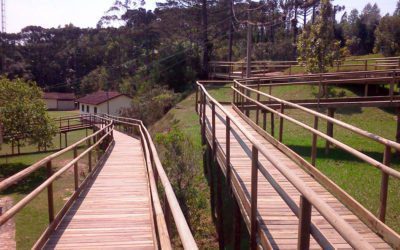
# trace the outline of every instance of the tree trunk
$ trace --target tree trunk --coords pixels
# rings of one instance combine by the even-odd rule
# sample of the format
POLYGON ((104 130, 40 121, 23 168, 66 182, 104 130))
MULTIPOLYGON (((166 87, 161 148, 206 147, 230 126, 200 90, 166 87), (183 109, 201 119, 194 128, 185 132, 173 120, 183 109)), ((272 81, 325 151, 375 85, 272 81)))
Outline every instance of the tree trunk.
POLYGON ((229 0, 229 17, 230 15, 229 24, 229 36, 228 53, 228 61, 232 61, 233 47, 233 1, 235 0, 229 0))
POLYGON ((207 5, 207 0, 202 0, 202 16, 203 36, 203 57, 202 64, 203 78, 207 79, 208 78, 209 68, 209 50, 208 31, 208 24, 207 5))

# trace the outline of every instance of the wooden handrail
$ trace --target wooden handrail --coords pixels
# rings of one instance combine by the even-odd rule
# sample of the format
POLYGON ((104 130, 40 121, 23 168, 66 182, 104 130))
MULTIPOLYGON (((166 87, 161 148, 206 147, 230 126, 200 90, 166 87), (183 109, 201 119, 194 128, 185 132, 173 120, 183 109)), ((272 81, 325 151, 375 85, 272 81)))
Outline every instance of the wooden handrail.
MULTIPOLYGON (((103 141, 106 137, 110 136, 112 132, 110 131, 105 133, 98 141, 83 152, 78 156, 76 156, 73 160, 53 174, 48 178, 45 181, 17 203, 15 205, 0 216, 0 227, 5 223, 21 210, 31 201, 41 193, 44 189, 50 185, 59 177, 65 172, 73 166, 83 157, 92 150, 103 141)), ((106 131, 111 124, 108 126, 99 131, 106 131)))
MULTIPOLYGON (((387 139, 371 133, 349 124, 328 116, 320 113, 311 109, 303 107, 303 106, 278 98, 269 94, 264 93, 264 92, 253 89, 235 80, 234 82, 240 87, 252 92, 269 98, 269 99, 293 108, 299 109, 305 112, 318 117, 335 124, 340 126, 362 136, 375 141, 383 145, 389 146, 395 149, 400 151, 400 144, 391 140, 387 139)), ((268 108, 265 104, 264 106, 268 108)), ((240 91, 236 89, 236 91, 240 91)), ((259 103, 262 105, 264 104, 259 103)), ((398 176, 400 175, 395 175, 398 176)))
MULTIPOLYGON (((234 123, 241 132, 259 152, 281 172, 288 180, 320 213, 338 232, 351 246, 360 249, 374 249, 371 245, 365 241, 361 235, 356 231, 343 219, 324 201, 294 173, 288 168, 286 164, 276 159, 264 148, 262 144, 249 133, 237 119, 233 116, 218 102, 211 96, 200 82, 196 83, 204 95, 206 97, 213 103, 230 119, 231 123, 234 123)), ((260 167, 258 163, 256 167, 260 167)))
MULTIPOLYGON (((10 186, 17 183, 38 169, 46 165, 46 163, 69 151, 83 143, 87 141, 101 133, 106 129, 107 129, 112 126, 111 122, 110 124, 96 132, 88 136, 69 146, 61 150, 42 159, 21 171, 12 176, 11 176, 0 182, 0 191, 4 190, 10 186)), ((99 119, 103 119, 104 118, 96 117, 99 119)))
POLYGON ((124 125, 138 126, 143 133, 141 137, 146 143, 150 152, 152 159, 157 175, 160 180, 165 193, 166 198, 173 217, 175 222, 176 227, 182 243, 185 249, 198 249, 197 245, 192 234, 181 209, 172 187, 162 165, 157 152, 155 146, 147 129, 141 120, 131 118, 121 117, 109 115, 104 116, 112 119, 116 122, 126 124, 124 125))

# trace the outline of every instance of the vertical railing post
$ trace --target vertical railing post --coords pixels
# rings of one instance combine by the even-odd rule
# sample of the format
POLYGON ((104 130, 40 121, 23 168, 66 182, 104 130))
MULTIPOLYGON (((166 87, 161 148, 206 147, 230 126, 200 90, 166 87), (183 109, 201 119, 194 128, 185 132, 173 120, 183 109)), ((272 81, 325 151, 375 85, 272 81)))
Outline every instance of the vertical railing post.
POLYGON ((308 250, 310 245, 310 235, 311 217, 312 207, 310 202, 302 195, 300 197, 300 212, 299 217, 298 238, 298 250, 308 250))
MULTIPOLYGON (((331 137, 333 137, 333 132, 334 132, 333 128, 334 124, 332 122, 328 121, 327 124, 327 135, 331 137)), ((332 118, 334 118, 335 108, 328 108, 328 116, 332 118)), ((326 141, 325 150, 325 154, 327 154, 329 153, 330 143, 327 139, 326 141)))
POLYGON ((227 115, 226 120, 226 169, 227 185, 231 191, 231 175, 230 156, 230 138, 231 122, 229 117, 227 115))
POLYGON ((271 134, 274 138, 275 130, 275 125, 274 112, 271 112, 271 120, 270 118, 271 122, 271 134))
MULTIPOLYGON (((282 116, 280 116, 279 121, 280 119, 279 130, 279 141, 282 142, 283 138, 283 121, 284 121, 282 116)), ((280 112, 282 115, 284 112, 284 105, 282 102, 280 112)))
POLYGON ((263 129, 266 130, 267 120, 267 111, 265 110, 263 110, 263 129))
MULTIPOLYGON (((381 170, 382 174, 381 180, 380 197, 380 198, 379 219, 383 222, 385 222, 386 211, 387 203, 388 187, 389 179, 389 175, 381 170)), ((385 146, 383 161, 384 165, 388 166, 390 165, 391 157, 391 147, 389 146, 385 146)))
POLYGON ((252 158, 251 179, 251 218, 250 230, 251 228, 250 235, 250 248, 253 250, 257 248, 257 209, 258 181, 258 149, 253 144, 252 149, 252 158))
MULTIPOLYGON (((256 119, 256 123, 258 126, 259 122, 259 105, 257 104, 256 119)), ((257 102, 260 102, 260 93, 257 93, 257 102)), ((258 81, 257 90, 258 91, 260 91, 260 84, 258 81)))
MULTIPOLYGON (((316 162, 317 146, 317 134, 313 133, 312 142, 312 146, 311 159, 311 163, 314 167, 316 162)), ((314 118, 314 129, 318 130, 318 118, 316 115, 314 118)))
MULTIPOLYGON (((92 172, 92 158, 91 154, 92 156, 92 151, 91 149, 88 153, 88 162, 89 172, 92 172)), ((87 141, 88 144, 88 148, 92 147, 91 146, 91 139, 90 137, 87 141)))
MULTIPOLYGON (((79 175, 78 162, 74 163, 74 181, 75 191, 78 190, 79 184, 79 175)), ((77 147, 74 147, 73 152, 73 156, 75 160, 77 157, 77 147)))
MULTIPOLYGON (((48 209, 49 223, 52 223, 54 220, 54 204, 53 187, 53 183, 50 183, 47 188, 48 202, 48 209)), ((53 175, 52 166, 52 162, 50 161, 46 163, 47 174, 47 178, 49 178, 53 175)))
POLYGON ((214 101, 211 102, 212 110, 212 127, 211 125, 212 133, 212 145, 213 157, 214 161, 216 157, 216 150, 217 152, 216 145, 216 133, 215 122, 216 118, 215 105, 214 101))
POLYGON ((206 131, 205 133, 206 129, 206 105, 207 107, 206 101, 207 103, 206 96, 206 95, 203 91, 203 97, 202 114, 202 138, 203 146, 206 142, 206 131))
POLYGON ((196 90, 195 101, 195 110, 197 114, 198 112, 198 100, 199 88, 200 87, 196 86, 196 90))

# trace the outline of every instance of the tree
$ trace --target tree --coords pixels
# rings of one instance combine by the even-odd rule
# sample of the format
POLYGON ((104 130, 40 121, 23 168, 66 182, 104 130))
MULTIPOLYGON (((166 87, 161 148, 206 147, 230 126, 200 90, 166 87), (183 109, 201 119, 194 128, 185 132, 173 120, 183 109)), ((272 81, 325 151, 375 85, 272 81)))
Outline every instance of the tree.
POLYGON ((376 38, 374 52, 379 53, 380 52, 386 56, 392 56, 400 54, 400 16, 384 16, 380 22, 378 27, 375 32, 376 38))
POLYGON ((400 16, 400 0, 397 2, 396 8, 393 14, 395 16, 400 16))
POLYGON ((320 12, 314 24, 305 28, 299 38, 297 45, 299 55, 298 59, 300 63, 305 63, 307 71, 315 73, 318 72, 326 72, 328 66, 332 66, 335 59, 338 59, 340 52, 339 42, 334 39, 333 12, 332 6, 329 0, 321 0, 320 12))
POLYGON ((56 133, 56 127, 54 123, 50 118, 46 112, 46 106, 42 99, 42 93, 39 87, 38 88, 34 82, 25 82, 21 79, 17 79, 12 81, 3 77, 0 80, 0 121, 1 121, 4 134, 4 141, 5 143, 14 141, 19 139, 23 139, 30 144, 37 144, 41 147, 50 147, 52 144, 52 140, 56 133))

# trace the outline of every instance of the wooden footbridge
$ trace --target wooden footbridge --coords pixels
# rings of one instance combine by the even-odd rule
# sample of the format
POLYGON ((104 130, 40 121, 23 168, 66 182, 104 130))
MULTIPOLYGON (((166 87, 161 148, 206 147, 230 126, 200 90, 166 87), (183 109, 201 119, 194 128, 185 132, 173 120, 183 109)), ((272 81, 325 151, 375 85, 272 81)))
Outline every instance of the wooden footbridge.
MULTIPOLYGON (((47 178, 37 187, 0 216, 0 226, 6 223, 31 202, 42 192, 47 191, 49 225, 32 248, 37 249, 172 249, 171 238, 176 230, 182 245, 185 249, 197 249, 196 244, 156 152, 155 147, 147 130, 141 121, 127 118, 106 116, 82 116, 83 124, 92 123, 94 132, 81 140, 47 157, 18 173, 0 182, 0 191, 4 191, 9 187, 17 184, 42 168, 46 168, 47 178), (54 193, 54 184, 62 175, 66 175, 72 171, 74 182, 73 187, 74 191, 60 210, 56 211, 55 199, 60 200, 54 193), (57 168, 53 165, 57 158, 69 152, 73 152, 73 158, 64 166, 57 168), (162 190, 164 197, 159 196, 158 190, 162 190), (81 163, 86 160, 86 164, 81 163)), ((86 125, 81 126, 86 129, 86 125)))
MULTIPOLYGON (((201 126, 202 141, 207 147, 206 155, 210 156, 223 173, 236 203, 237 214, 243 218, 249 232, 251 250, 260 247, 267 249, 400 249, 400 235, 385 224, 388 184, 389 178, 399 181, 400 173, 390 167, 390 157, 393 150, 400 151, 400 144, 380 137, 338 120, 294 103, 285 101, 236 81, 232 88, 233 94, 233 102, 221 104, 208 93, 206 87, 214 82, 197 82, 196 106, 201 126), (316 168, 317 148, 317 137, 327 140, 327 145, 333 145, 356 157, 372 167, 379 169, 382 173, 380 197, 380 207, 378 217, 369 211, 316 168), (378 142, 384 146, 384 159, 382 163, 345 144, 328 134, 333 125, 359 136, 363 136, 373 142, 378 142), (284 122, 290 122, 311 133, 310 163, 283 143, 284 122), (310 126, 284 113, 288 107, 314 117, 314 126, 310 126), (328 133, 321 132, 318 128, 319 121, 328 121, 328 133), (275 129, 275 117, 280 120, 275 129), (268 106, 273 102, 278 108, 268 106)), ((211 192, 217 194, 216 211, 219 218, 223 216, 219 179, 216 192, 211 180, 211 192)), ((217 219, 220 237, 223 234, 222 221, 217 219)), ((240 245, 240 237, 235 237, 235 249, 240 245)), ((206 169, 212 174, 211 164, 207 163, 206 169)), ((240 224, 241 219, 236 216, 234 225, 240 224)), ((236 231, 241 226, 236 226, 236 231)))

